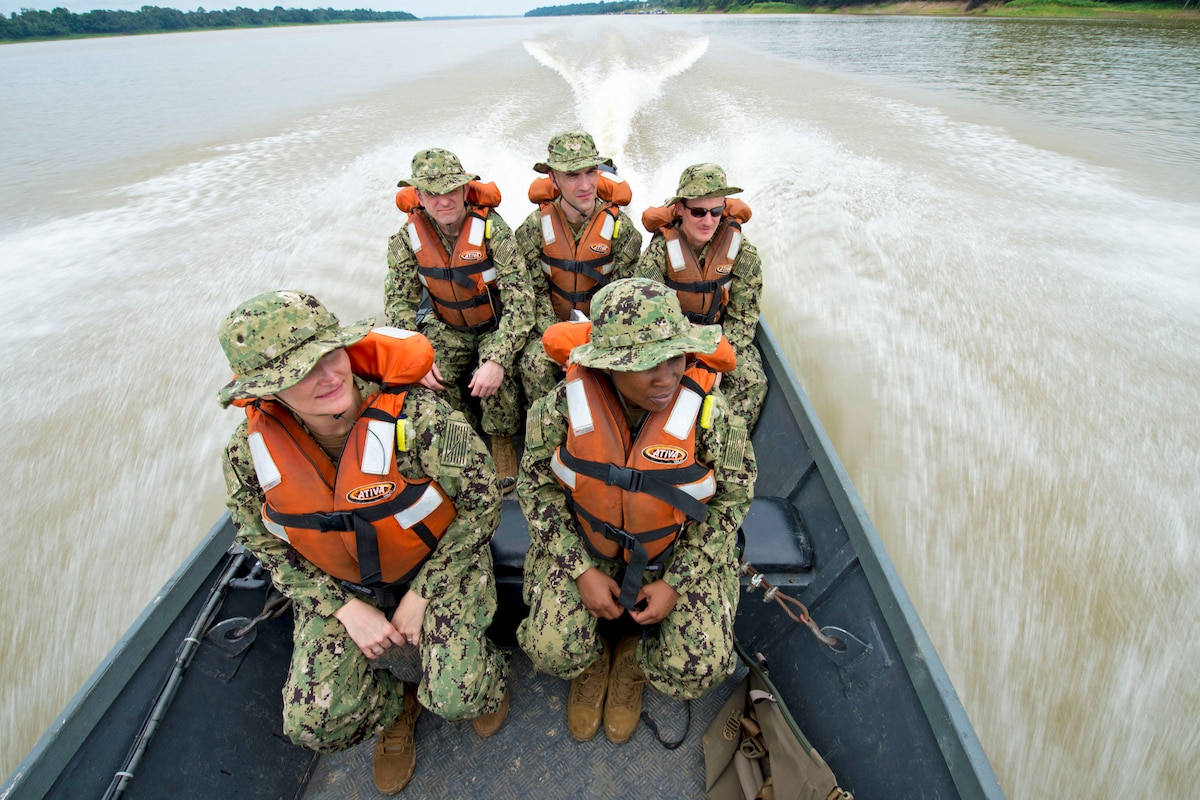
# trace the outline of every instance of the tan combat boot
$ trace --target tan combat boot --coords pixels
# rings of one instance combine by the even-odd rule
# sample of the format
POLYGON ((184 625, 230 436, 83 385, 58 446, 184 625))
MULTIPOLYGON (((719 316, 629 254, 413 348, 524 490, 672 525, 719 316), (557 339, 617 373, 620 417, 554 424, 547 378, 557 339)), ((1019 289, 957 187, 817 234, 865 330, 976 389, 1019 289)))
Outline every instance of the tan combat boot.
POLYGON ((622 744, 632 737, 638 724, 642 708, 642 695, 646 678, 636 659, 636 653, 639 637, 630 635, 619 643, 614 654, 604 711, 604 725, 607 738, 614 744, 622 744))
POLYGON ((602 718, 604 701, 609 679, 609 650, 606 642, 601 640, 601 655, 571 682, 567 708, 568 728, 572 736, 578 741, 590 741, 599 729, 602 718))
POLYGON ((508 494, 515 488, 517 471, 517 459, 511 436, 492 435, 491 439, 493 459, 503 494, 508 494))
POLYGON ((510 700, 510 691, 506 689, 499 708, 494 712, 486 713, 474 718, 472 722, 475 732, 482 738, 489 738, 499 731, 506 719, 509 710, 510 700))
POLYGON ((415 684, 405 683, 402 713, 395 723, 381 732, 375 748, 373 759, 373 773, 374 783, 379 792, 389 796, 400 792, 409 782, 415 771, 416 758, 415 741, 415 724, 422 708, 417 700, 415 684))

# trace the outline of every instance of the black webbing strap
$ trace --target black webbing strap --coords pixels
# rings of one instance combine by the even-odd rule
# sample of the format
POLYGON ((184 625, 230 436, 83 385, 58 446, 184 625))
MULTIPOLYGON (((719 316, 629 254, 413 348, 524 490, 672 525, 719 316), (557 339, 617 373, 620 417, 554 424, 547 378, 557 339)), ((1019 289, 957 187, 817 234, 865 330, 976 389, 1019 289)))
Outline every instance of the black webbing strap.
POLYGON ((699 294, 712 294, 713 298, 707 313, 691 312, 685 312, 689 320, 697 324, 713 324, 720 318, 724 309, 724 305, 721 301, 719 291, 722 285, 732 282, 732 274, 715 280, 689 283, 675 281, 669 278, 665 278, 665 285, 677 291, 699 294))
MULTIPOLYGON (((646 544, 670 536, 678 535, 679 526, 672 526, 634 535, 595 517, 576 504, 572 504, 572 509, 576 515, 588 524, 591 529, 602 533, 605 538, 618 544, 622 551, 629 551, 631 555, 627 563, 620 558, 613 559, 626 564, 618 603, 627 610, 634 610, 645 572, 653 569, 646 544)), ((596 550, 585 534, 583 540, 592 554, 600 557, 608 558, 596 550)), ((660 563, 667 560, 674 546, 667 548, 655 561, 660 563)))
POLYGON ((441 298, 436 299, 436 304, 456 310, 472 309, 481 306, 490 304, 490 291, 486 290, 465 300, 458 301, 441 299, 441 298))
MULTIPOLYGON (((398 495, 387 502, 353 511, 319 512, 304 514, 289 514, 276 511, 268 505, 264 507, 264 515, 270 520, 286 527, 316 530, 323 533, 332 532, 354 532, 357 558, 360 572, 360 583, 368 587, 383 584, 377 532, 373 523, 411 507, 425 493, 428 483, 408 484, 398 495)), ((437 541, 424 523, 420 523, 412 529, 432 550, 437 546, 437 541)))
POLYGON ((647 494, 681 511, 692 520, 703 521, 707 515, 706 505, 677 487, 672 481, 691 482, 701 479, 708 471, 707 467, 697 463, 684 467, 660 470, 651 472, 618 466, 612 463, 587 461, 574 456, 562 447, 560 455, 563 464, 578 473, 628 491, 647 494))
POLYGON ((598 282, 608 281, 608 277, 598 269, 613 262, 612 254, 592 259, 580 260, 552 257, 542 253, 542 261, 548 266, 589 277, 598 282))
POLYGON ((473 276, 482 273, 492 266, 493 261, 490 257, 466 266, 444 267, 418 266, 418 273, 427 278, 453 282, 470 289, 474 289, 476 285, 473 276))
POLYGON ((607 279, 602 283, 599 282, 591 288, 586 290, 575 292, 569 292, 552 283, 550 284, 550 288, 553 293, 563 298, 574 305, 589 302, 597 291, 607 284, 607 279))
POLYGON ((686 720, 683 733, 679 739, 675 741, 668 741, 663 738, 659 730, 657 725, 644 708, 641 713, 641 718, 651 730, 664 748, 668 750, 675 750, 685 741, 690 731, 690 725, 692 717, 690 699, 685 699, 684 701, 686 708, 686 720))

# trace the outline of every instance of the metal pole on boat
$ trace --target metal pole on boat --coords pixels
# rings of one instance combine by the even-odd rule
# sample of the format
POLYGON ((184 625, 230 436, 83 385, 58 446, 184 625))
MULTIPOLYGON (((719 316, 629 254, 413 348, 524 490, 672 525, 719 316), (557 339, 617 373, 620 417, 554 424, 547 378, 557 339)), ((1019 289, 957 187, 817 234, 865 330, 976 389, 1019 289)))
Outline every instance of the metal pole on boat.
POLYGON ((166 711, 173 699, 181 679, 200 644, 200 638, 209 627, 219 608, 231 581, 248 557, 245 551, 239 551, 231 560, 214 587, 178 652, 170 675, 140 733, 133 749, 121 770, 115 773, 103 800, 115 800, 122 796, 128 784, 134 777, 138 766, 166 711))

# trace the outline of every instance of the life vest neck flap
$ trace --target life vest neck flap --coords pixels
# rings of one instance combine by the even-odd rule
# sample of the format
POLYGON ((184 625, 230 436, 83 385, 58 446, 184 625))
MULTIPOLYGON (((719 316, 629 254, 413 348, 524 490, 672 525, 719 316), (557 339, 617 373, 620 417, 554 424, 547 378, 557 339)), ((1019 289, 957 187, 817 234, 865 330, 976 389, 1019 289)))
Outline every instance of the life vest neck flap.
MULTIPOLYGON (((674 204, 670 206, 654 207, 647 208, 643 213, 642 218, 643 227, 649 232, 653 233, 673 224, 679 218, 674 204)), ((750 208, 743 200, 727 197, 725 211, 721 218, 730 220, 739 224, 743 224, 751 219, 752 213, 750 208)))
MULTIPOLYGON (((626 206, 632 201, 632 192, 627 183, 620 179, 601 173, 597 183, 597 195, 602 201, 617 206, 626 206)), ((528 191, 528 197, 531 202, 538 204, 549 202, 560 197, 560 192, 549 175, 535 179, 531 184, 528 191)))
MULTIPOLYGON (((466 201, 469 205, 491 209, 498 207, 501 201, 501 195, 500 191, 494 182, 471 181, 467 186, 466 201)), ((422 208, 418 188, 411 186, 406 186, 399 189, 395 196, 395 203, 399 210, 405 213, 410 213, 417 209, 422 208)))
POLYGON ((434 350, 428 339, 423 334, 388 326, 373 329, 360 341, 346 348, 354 374, 380 383, 386 386, 406 385, 416 383, 430 371, 434 362, 434 350))

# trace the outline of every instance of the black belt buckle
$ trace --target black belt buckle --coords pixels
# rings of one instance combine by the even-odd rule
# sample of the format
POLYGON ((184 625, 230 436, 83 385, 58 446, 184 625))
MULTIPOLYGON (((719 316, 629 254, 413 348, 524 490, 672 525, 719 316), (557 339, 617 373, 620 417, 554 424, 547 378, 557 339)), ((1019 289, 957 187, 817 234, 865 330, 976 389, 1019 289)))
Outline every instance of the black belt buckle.
POLYGON ((353 521, 351 512, 322 512, 313 515, 319 525, 318 530, 321 532, 344 532, 353 530, 353 521))
POLYGON ((631 534, 610 524, 605 523, 605 536, 612 541, 616 542, 622 549, 632 551, 635 549, 638 543, 635 537, 631 534))
POLYGON ((607 485, 613 486, 634 492, 641 492, 643 472, 610 464, 607 477, 605 481, 607 485))

